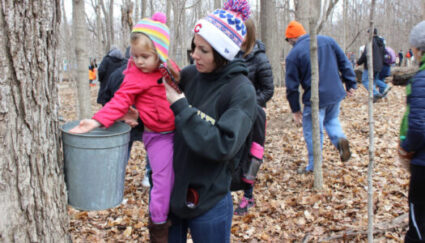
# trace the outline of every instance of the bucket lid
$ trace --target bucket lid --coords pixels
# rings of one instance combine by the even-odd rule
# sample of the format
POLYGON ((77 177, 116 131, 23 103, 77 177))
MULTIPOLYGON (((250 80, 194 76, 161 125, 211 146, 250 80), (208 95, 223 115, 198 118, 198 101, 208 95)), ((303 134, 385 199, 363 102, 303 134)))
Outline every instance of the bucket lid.
POLYGON ((84 137, 101 137, 114 136, 123 134, 127 133, 131 130, 130 126, 123 122, 116 122, 111 126, 108 128, 96 128, 93 130, 87 133, 83 133, 79 134, 69 133, 69 131, 80 123, 80 120, 75 120, 77 121, 73 121, 63 124, 60 129, 64 133, 70 135, 84 137))

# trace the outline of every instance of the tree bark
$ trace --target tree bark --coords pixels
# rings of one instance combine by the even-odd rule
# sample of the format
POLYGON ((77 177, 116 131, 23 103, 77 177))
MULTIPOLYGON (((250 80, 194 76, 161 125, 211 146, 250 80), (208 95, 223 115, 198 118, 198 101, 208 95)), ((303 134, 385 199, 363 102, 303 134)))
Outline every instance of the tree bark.
POLYGON ((89 86, 88 71, 89 62, 86 47, 87 49, 87 30, 86 25, 84 19, 85 15, 84 0, 73 0, 73 23, 75 43, 75 51, 77 63, 76 75, 77 85, 77 91, 78 95, 77 104, 78 118, 82 119, 91 117, 90 88, 89 86))
POLYGON ((322 158, 322 149, 320 143, 320 133, 319 110, 319 72, 318 55, 317 48, 318 50, 317 37, 317 26, 319 26, 318 20, 321 7, 321 1, 315 1, 313 5, 310 6, 310 11, 311 15, 309 23, 310 37, 310 52, 311 74, 311 105, 312 113, 313 147, 314 169, 314 189, 320 192, 323 188, 322 158))
POLYGON ((125 0, 122 5, 121 8, 121 22, 122 30, 121 28, 123 40, 121 43, 121 49, 125 51, 129 44, 128 40, 133 26, 133 21, 132 17, 133 13, 133 2, 129 0, 125 0))
POLYGON ((68 232, 67 199, 64 180, 61 144, 59 133, 58 110, 58 50, 60 14, 60 0, 52 0, 36 1, 29 4, 24 1, 2 0, 0 4, 0 65, 1 69, 0 76, 0 137, 2 141, 0 151, 0 216, 0 242, 68 242, 68 232))
POLYGON ((371 5, 370 11, 370 15, 369 36, 369 41, 367 45, 367 54, 368 70, 369 88, 368 86, 369 94, 368 106, 369 126, 369 161, 367 177, 368 185, 368 242, 371 243, 373 242, 373 229, 374 231, 373 222, 373 180, 374 158, 374 120, 373 116, 374 112, 373 99, 373 87, 374 79, 373 60, 372 52, 373 54, 372 45, 373 38, 374 20, 374 16, 375 0, 372 0, 371 5))
POLYGON ((222 0, 214 0, 214 9, 218 9, 223 7, 222 6, 221 4, 222 4, 221 1, 222 0))

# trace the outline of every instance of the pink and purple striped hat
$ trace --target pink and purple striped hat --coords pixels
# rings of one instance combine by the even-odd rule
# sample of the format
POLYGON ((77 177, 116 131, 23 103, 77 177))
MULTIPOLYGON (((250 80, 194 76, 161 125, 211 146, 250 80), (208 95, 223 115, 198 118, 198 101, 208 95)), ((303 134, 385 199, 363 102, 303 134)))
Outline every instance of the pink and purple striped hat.
POLYGON ((168 58, 169 42, 170 44, 169 28, 165 25, 166 21, 166 17, 164 13, 157 12, 150 18, 145 18, 140 21, 133 27, 132 32, 137 32, 142 33, 146 35, 151 39, 162 62, 166 62, 168 58))

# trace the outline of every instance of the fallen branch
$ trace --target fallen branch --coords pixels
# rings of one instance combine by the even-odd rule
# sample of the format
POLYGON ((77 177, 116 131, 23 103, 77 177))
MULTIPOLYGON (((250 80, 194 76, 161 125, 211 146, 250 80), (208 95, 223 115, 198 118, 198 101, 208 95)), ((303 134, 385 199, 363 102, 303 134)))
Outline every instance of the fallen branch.
MULTIPOLYGON (((408 222, 404 222, 408 217, 408 213, 404 213, 406 214, 401 215, 389 222, 386 222, 376 225, 374 232, 374 234, 381 234, 389 231, 395 228, 404 228, 408 226, 408 222)), ((324 241, 330 241, 340 239, 346 239, 354 237, 360 235, 367 235, 369 231, 365 230, 360 231, 352 230, 348 230, 336 235, 325 238, 321 238, 320 237, 319 242, 324 241)))

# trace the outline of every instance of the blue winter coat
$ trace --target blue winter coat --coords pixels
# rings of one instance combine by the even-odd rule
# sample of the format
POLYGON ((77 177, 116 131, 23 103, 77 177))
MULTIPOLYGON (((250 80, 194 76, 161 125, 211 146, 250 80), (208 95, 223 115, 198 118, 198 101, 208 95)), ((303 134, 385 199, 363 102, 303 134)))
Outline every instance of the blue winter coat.
POLYGON ((420 71, 413 77, 411 85, 411 94, 407 98, 407 102, 410 106, 410 112, 408 116, 408 126, 406 138, 401 144, 402 148, 409 152, 414 151, 415 153, 411 161, 411 163, 416 165, 425 166, 425 70, 420 71))
MULTIPOLYGON (((357 88, 356 79, 351 63, 337 43, 330 37, 317 35, 318 49, 319 77, 319 106, 322 107, 340 102, 346 95, 340 75, 345 83, 347 90, 357 88)), ((303 103, 307 106, 311 105, 310 99, 311 95, 311 76, 310 53, 310 39, 308 34, 300 37, 286 58, 286 93, 292 112, 296 112, 300 111, 299 96, 298 88, 301 83, 304 91, 302 99, 303 103)))

